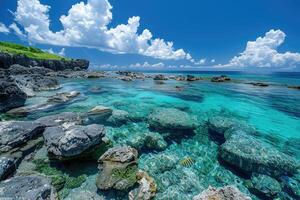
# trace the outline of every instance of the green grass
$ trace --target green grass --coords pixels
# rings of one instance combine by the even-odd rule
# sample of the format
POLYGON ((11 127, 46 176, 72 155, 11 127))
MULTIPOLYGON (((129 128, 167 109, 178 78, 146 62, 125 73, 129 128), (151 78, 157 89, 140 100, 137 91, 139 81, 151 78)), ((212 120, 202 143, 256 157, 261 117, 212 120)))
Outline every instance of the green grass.
POLYGON ((17 54, 24 55, 30 58, 38 59, 61 60, 69 60, 66 58, 62 57, 58 55, 52 54, 45 52, 40 49, 32 47, 27 47, 22 45, 6 42, 0 42, 0 52, 3 52, 11 54, 17 54))

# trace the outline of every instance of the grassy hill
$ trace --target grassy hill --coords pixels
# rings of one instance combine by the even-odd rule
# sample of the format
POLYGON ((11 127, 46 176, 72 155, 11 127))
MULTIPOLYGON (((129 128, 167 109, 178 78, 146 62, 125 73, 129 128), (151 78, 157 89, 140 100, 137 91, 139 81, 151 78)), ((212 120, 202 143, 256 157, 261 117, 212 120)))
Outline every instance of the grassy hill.
POLYGON ((38 59, 42 59, 61 60, 67 60, 67 59, 58 55, 47 53, 49 52, 45 52, 37 48, 31 47, 27 47, 22 45, 6 42, 0 42, 0 52, 3 52, 13 54, 20 54, 25 55, 30 58, 38 59))

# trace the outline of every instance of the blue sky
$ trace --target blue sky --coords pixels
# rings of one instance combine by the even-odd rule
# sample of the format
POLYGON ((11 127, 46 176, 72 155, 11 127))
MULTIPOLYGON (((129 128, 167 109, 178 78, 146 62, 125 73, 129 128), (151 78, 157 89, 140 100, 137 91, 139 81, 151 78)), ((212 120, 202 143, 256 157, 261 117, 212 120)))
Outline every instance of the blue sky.
POLYGON ((201 70, 214 69, 263 70, 300 71, 300 14, 300 1, 294 0, 260 0, 242 1, 232 0, 222 1, 216 0, 188 1, 130 0, 123 1, 117 0, 87 0, 80 7, 78 3, 82 1, 72 0, 57 1, 49 0, 0 0, 0 22, 8 32, 0 30, 0 40, 33 45, 40 48, 58 53, 64 48, 65 57, 86 58, 95 66, 146 68, 155 69, 178 69, 195 68, 201 70), (67 29, 83 33, 82 38, 70 38, 68 31, 62 31, 62 42, 53 33, 67 29), (144 29, 148 29, 153 37, 143 40, 146 44, 137 42, 142 34, 144 29), (32 29, 28 32, 25 28, 37 26, 44 27, 43 21, 47 21, 45 15, 49 20, 49 30, 44 28, 37 28, 33 35, 32 29), (134 16, 138 16, 139 20, 135 18, 133 24, 139 23, 138 27, 127 26, 127 20, 134 16), (124 37, 120 38, 120 30, 114 29, 121 24, 125 25, 124 37), (14 22, 23 35, 18 37, 14 29, 10 27, 14 22), (78 24, 91 22, 95 24, 87 30, 78 24), (173 42, 172 50, 163 46, 168 41, 173 42), (78 9, 74 9, 73 14, 67 14, 73 5, 77 5, 78 9), (159 44, 151 42, 157 38, 163 39, 159 44), (61 15, 67 15, 64 23, 60 22, 61 15), (105 33, 94 28, 101 27, 107 29, 105 33), (49 5, 48 12, 42 12, 45 5, 49 5), (76 19, 76 12, 82 12, 80 19, 76 19), (26 13, 34 13, 34 16, 26 16, 26 13), (95 18, 106 17, 102 21, 95 18), (89 4, 95 9, 88 9, 89 4), (248 40, 253 42, 247 45, 248 40), (13 15, 9 10, 16 13, 13 15), (82 19, 86 17, 88 21, 82 19))

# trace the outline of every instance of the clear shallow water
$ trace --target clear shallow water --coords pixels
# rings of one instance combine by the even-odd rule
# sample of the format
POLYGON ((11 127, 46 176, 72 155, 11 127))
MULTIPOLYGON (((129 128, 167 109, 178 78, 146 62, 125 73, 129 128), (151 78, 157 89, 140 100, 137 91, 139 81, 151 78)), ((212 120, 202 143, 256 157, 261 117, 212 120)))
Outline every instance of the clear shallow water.
MULTIPOLYGON (((151 111, 157 107, 176 108, 186 112, 195 117, 201 125, 210 117, 216 115, 224 115, 243 120, 257 129, 260 133, 259 139, 274 146, 279 150, 288 154, 300 160, 299 146, 288 145, 290 141, 300 141, 300 91, 288 88, 283 84, 300 85, 300 77, 289 74, 256 75, 238 74, 233 73, 229 76, 235 79, 251 81, 265 81, 275 84, 268 87, 258 87, 241 83, 212 83, 208 81, 182 82, 171 80, 165 81, 165 84, 158 84, 151 79, 126 82, 114 79, 76 80, 62 80, 62 89, 58 92, 76 90, 81 92, 81 100, 49 112, 37 113, 27 117, 33 119, 43 116, 66 111, 85 112, 98 105, 102 105, 126 111, 136 118, 146 119, 151 111), (91 89, 99 87, 102 89, 97 93, 91 93, 91 89), (180 86, 183 91, 177 91, 175 86, 180 86)), ((190 199, 210 185, 214 186, 235 185, 243 192, 250 193, 243 184, 244 178, 237 175, 220 164, 217 157, 218 145, 205 136, 202 129, 198 129, 195 136, 178 141, 170 141, 169 145, 166 150, 158 152, 154 151, 140 152, 139 167, 147 171, 156 181, 158 185, 158 194, 155 199, 190 199), (188 156, 194 160, 194 164, 190 167, 180 166, 180 161, 188 156)), ((149 131, 147 122, 131 122, 120 127, 107 127, 108 137, 113 140, 114 144, 129 144, 143 133, 149 131)), ((31 99, 26 103, 29 105, 42 102, 46 100, 43 96, 54 94, 59 91, 43 92, 37 97, 31 99)), ((87 183, 81 185, 82 189, 94 191, 96 189, 90 186, 95 178, 95 174, 88 174, 87 183)), ((212 76, 212 74, 197 74, 201 76, 212 76)))

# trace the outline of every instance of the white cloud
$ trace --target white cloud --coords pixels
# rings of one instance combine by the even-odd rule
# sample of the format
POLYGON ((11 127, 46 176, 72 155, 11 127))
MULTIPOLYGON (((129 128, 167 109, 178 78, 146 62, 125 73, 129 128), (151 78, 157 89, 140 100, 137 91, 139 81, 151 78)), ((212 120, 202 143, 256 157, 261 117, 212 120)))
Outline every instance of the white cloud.
POLYGON ((259 37, 254 41, 250 41, 248 42, 245 50, 239 55, 231 59, 229 63, 222 66, 225 67, 268 67, 281 68, 294 67, 298 64, 300 64, 300 54, 298 53, 284 52, 286 53, 278 53, 277 48, 285 41, 286 35, 283 31, 279 30, 273 30, 273 29, 266 33, 264 37, 259 37))
POLYGON ((214 63, 217 61, 215 59, 211 59, 211 62, 214 63))
POLYGON ((130 66, 130 67, 139 68, 160 68, 165 67, 165 64, 161 62, 153 64, 147 63, 149 62, 143 62, 145 63, 140 64, 142 63, 138 63, 131 65, 130 66))
POLYGON ((58 52, 58 55, 63 56, 65 56, 65 48, 62 48, 60 52, 58 52))
POLYGON ((60 55, 61 56, 65 56, 65 48, 62 48, 59 52, 55 52, 52 48, 48 49, 44 49, 43 51, 53 54, 60 55))
POLYGON ((140 23, 140 17, 136 16, 129 18, 127 24, 120 24, 113 28, 109 28, 108 26, 112 20, 112 7, 107 0, 88 0, 87 3, 81 2, 76 4, 71 7, 67 15, 60 16, 60 21, 63 27, 60 31, 54 32, 50 30, 50 20, 48 14, 51 7, 46 5, 41 4, 39 0, 18 0, 18 5, 15 14, 15 20, 24 30, 24 34, 15 24, 13 28, 20 37, 26 36, 29 41, 39 43, 63 46, 73 46, 95 48, 103 51, 107 51, 115 53, 130 53, 143 55, 161 59, 171 59, 175 60, 184 59, 190 60, 193 58, 182 49, 175 49, 172 42, 168 42, 159 38, 154 38, 151 32, 147 29, 143 30, 139 35, 138 30, 140 23))
POLYGON ((0 33, 8 34, 10 32, 8 28, 7 29, 6 25, 0 22, 0 33))
POLYGON ((204 65, 206 63, 206 59, 204 58, 203 58, 198 61, 192 60, 192 63, 196 65, 204 65))

